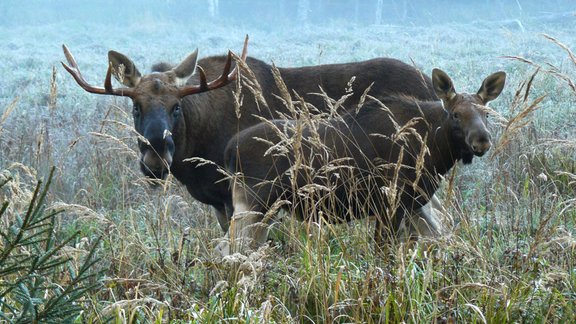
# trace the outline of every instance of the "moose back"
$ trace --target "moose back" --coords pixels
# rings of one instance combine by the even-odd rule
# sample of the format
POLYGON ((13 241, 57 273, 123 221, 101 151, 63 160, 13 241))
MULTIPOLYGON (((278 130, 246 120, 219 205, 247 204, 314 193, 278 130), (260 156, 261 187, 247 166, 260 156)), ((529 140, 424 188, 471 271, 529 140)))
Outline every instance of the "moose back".
MULTIPOLYGON (((62 64, 83 89, 91 93, 131 97, 133 104, 133 113, 135 128, 142 137, 139 141, 141 170, 145 175, 155 178, 164 178, 170 172, 183 184, 194 198, 215 208, 218 220, 223 230, 227 231, 232 213, 232 195, 229 184, 218 169, 224 165, 223 154, 228 142, 237 132, 259 123, 261 118, 270 119, 278 118, 280 113, 288 114, 287 109, 276 96, 279 92, 272 73, 272 67, 260 60, 246 56, 248 37, 246 39, 242 56, 261 88, 261 95, 267 105, 258 100, 244 86, 242 91, 243 99, 240 119, 235 112, 235 99, 233 82, 237 77, 237 67, 230 71, 236 65, 230 52, 228 56, 215 56, 197 60, 198 54, 196 50, 176 66, 158 64, 150 74, 143 75, 129 57, 111 50, 108 55, 109 67, 103 87, 91 86, 83 77, 74 58, 64 45, 64 51, 68 64, 62 64), (120 88, 113 88, 111 80, 112 75, 125 86, 120 88), (207 165, 198 161, 211 161, 207 165)), ((370 94, 377 97, 393 94, 404 94, 424 100, 436 100, 430 79, 412 66, 394 59, 379 58, 361 62, 278 69, 289 90, 301 95, 306 101, 325 113, 330 107, 322 97, 314 94, 320 92, 320 88, 331 98, 339 98, 346 94, 349 82, 354 76, 353 93, 345 103, 346 108, 355 107, 365 89, 372 85, 370 94)))

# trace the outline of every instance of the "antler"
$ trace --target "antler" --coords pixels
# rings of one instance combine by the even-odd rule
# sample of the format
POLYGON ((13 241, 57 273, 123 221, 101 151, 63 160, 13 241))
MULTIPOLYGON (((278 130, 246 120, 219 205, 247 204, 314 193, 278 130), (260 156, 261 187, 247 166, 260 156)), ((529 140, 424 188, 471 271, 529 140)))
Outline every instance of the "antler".
MULTIPOLYGON (((226 85, 232 81, 236 80, 238 73, 238 65, 230 72, 232 61, 233 52, 229 51, 225 65, 222 74, 216 79, 208 83, 206 77, 204 70, 199 66, 197 66, 199 73, 200 81, 200 85, 182 87, 179 91, 179 95, 182 97, 189 95, 208 91, 216 89, 222 87, 226 85)), ((240 59, 245 62, 247 55, 247 49, 249 37, 246 34, 242 55, 240 59)))
MULTIPOLYGON (((86 91, 91 93, 121 96, 134 97, 134 92, 133 88, 123 88, 113 89, 111 80, 112 68, 109 64, 105 79, 104 88, 92 86, 84 79, 74 58, 66 46, 63 44, 63 51, 69 65, 61 62, 63 66, 72 76, 80 86, 86 91)), ((179 91, 180 97, 212 90, 222 87, 235 80, 238 74, 238 69, 237 65, 230 73, 232 62, 233 53, 229 50, 223 72, 220 77, 208 83, 206 77, 204 70, 199 66, 200 85, 182 87, 179 91)), ((247 34, 240 60, 245 61, 247 54, 247 47, 249 38, 247 34)))
POLYGON ((76 81, 78 85, 88 92, 98 94, 133 97, 134 96, 134 92, 132 88, 123 88, 113 89, 111 79, 111 73, 112 68, 109 64, 105 80, 104 88, 92 86, 86 81, 82 75, 74 58, 66 46, 67 45, 62 45, 64 53, 69 65, 62 62, 61 63, 65 69, 69 72, 76 81))

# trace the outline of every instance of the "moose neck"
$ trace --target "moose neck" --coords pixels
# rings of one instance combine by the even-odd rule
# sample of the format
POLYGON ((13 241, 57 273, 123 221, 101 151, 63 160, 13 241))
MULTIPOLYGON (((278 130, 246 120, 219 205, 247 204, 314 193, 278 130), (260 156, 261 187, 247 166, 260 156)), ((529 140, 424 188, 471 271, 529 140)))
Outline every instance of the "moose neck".
POLYGON ((428 146, 430 150, 432 167, 434 171, 434 174, 443 175, 447 173, 454 165, 457 161, 462 159, 465 151, 464 143, 463 140, 457 138, 456 133, 458 132, 454 127, 449 114, 442 106, 439 113, 443 116, 435 123, 430 124, 432 125, 431 133, 428 138, 428 146))
MULTIPOLYGON (((220 112, 216 111, 211 111, 211 102, 217 98, 212 98, 216 92, 221 92, 218 90, 215 91, 189 96, 183 99, 182 109, 183 117, 175 131, 178 133, 180 142, 177 144, 176 153, 184 159, 194 157, 201 157, 207 159, 211 157, 206 156, 206 151, 209 151, 210 146, 219 144, 214 142, 214 138, 220 138, 216 135, 222 135, 212 133, 215 129, 223 131, 217 124, 220 112)), ((222 161, 218 160, 213 162, 218 163, 222 161)))

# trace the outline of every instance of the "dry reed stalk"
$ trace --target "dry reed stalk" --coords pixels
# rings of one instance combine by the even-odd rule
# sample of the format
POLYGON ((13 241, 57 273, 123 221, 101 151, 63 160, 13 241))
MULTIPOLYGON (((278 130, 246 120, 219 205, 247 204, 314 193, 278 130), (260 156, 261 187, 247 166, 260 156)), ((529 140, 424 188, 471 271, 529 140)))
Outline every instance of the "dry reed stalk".
POLYGON ((57 71, 54 65, 52 68, 52 72, 50 82, 50 91, 48 101, 48 109, 49 115, 41 121, 40 132, 37 137, 37 149, 35 153, 36 166, 40 166, 41 159, 47 160, 50 165, 54 164, 52 160, 52 152, 50 130, 51 130, 53 121, 55 121, 55 109, 57 101, 57 79, 56 81, 57 71))
MULTIPOLYGON (((303 142, 310 142, 310 140, 303 137, 303 130, 306 128, 310 129, 314 140, 318 137, 313 135, 317 132, 310 118, 310 115, 305 113, 304 114, 300 113, 300 117, 296 121, 293 131, 291 146, 292 152, 294 155, 294 161, 289 170, 290 174, 292 192, 296 192, 297 182, 298 176, 303 173, 306 174, 308 179, 312 178, 315 170, 306 156, 303 155, 303 142)), ((306 103, 302 97, 297 97, 301 105, 299 110, 302 112, 306 112, 306 103)))
POLYGON ((170 304, 151 297, 144 297, 140 298, 136 298, 128 300, 119 300, 107 306, 101 310, 99 315, 103 318, 123 318, 126 323, 133 319, 132 314, 125 314, 126 309, 130 310, 133 312, 139 309, 146 314, 148 318, 154 318, 158 310, 155 311, 156 307, 161 309, 164 307, 171 309, 170 304))
POLYGON ((564 44, 555 38, 549 35, 545 34, 540 34, 544 37, 550 41, 557 45, 561 48, 567 53, 569 57, 571 62, 576 66, 576 57, 568 46, 564 44))
POLYGON ((208 160, 203 158, 195 157, 191 157, 193 158, 189 158, 182 160, 185 162, 193 162, 197 163, 197 167, 209 165, 216 165, 216 163, 210 160, 208 160))
POLYGON ((515 114, 504 122, 502 133, 490 156, 492 160, 498 155, 503 152, 514 139, 519 132, 526 126, 530 124, 534 112, 542 107, 540 103, 545 99, 545 95, 538 97, 530 102, 529 96, 533 81, 540 69, 537 69, 527 81, 525 80, 520 83, 515 92, 515 94, 510 107, 510 111, 515 114))
POLYGON ((29 204, 33 196, 38 177, 38 173, 35 169, 17 162, 11 164, 8 168, 0 172, 0 184, 4 184, 0 190, 0 207, 5 203, 9 203, 3 218, 0 221, 0 226, 5 227, 16 218, 24 214, 29 207, 29 204))
MULTIPOLYGON (((241 78, 237 78, 242 80, 242 85, 244 86, 253 94, 259 111, 261 111, 261 107, 268 109, 268 105, 263 95, 262 87, 260 86, 254 73, 250 68, 247 63, 240 59, 236 54, 231 54, 239 67, 239 72, 244 72, 244 74, 241 78)), ((241 114, 237 111, 237 115, 241 114)))
POLYGON ((53 112, 56 107, 57 101, 57 94, 58 90, 56 77, 57 75, 57 71, 55 66, 52 66, 52 73, 50 85, 50 91, 48 105, 51 115, 52 118, 53 116, 53 112))
MULTIPOLYGON (((547 68, 540 64, 534 62, 528 59, 518 56, 502 56, 505 58, 516 60, 531 65, 544 72, 554 76, 566 83, 570 89, 574 92, 576 92, 576 85, 573 81, 571 77, 560 71, 560 69, 553 64, 549 63, 544 64, 549 68, 547 68)), ((570 61, 576 67, 576 57, 567 45, 564 44, 555 38, 549 35, 545 34, 540 34, 545 38, 553 43, 559 47, 567 53, 570 61)))
POLYGON ((134 149, 129 146, 123 141, 115 136, 103 133, 94 132, 90 132, 89 134, 99 139, 100 139, 113 143, 118 146, 114 146, 110 149, 116 151, 120 150, 123 153, 127 154, 134 158, 138 158, 138 154, 134 149))
POLYGON ((273 64, 272 67, 272 74, 276 85, 279 90, 279 95, 280 96, 276 95, 277 98, 281 100, 284 105, 292 115, 292 119, 297 119, 298 115, 288 88, 287 87, 282 77, 278 68, 273 64))
MULTIPOLYGON (((403 189, 403 187, 399 186, 399 181, 400 171, 403 166, 402 162, 404 157, 404 146, 401 146, 394 169, 394 173, 392 179, 388 185, 384 189, 388 203, 386 215, 391 218, 401 206, 401 199, 399 199, 398 195, 403 189)), ((391 221, 391 219, 388 220, 391 221)))
POLYGON ((418 184, 419 181, 422 175, 422 171, 425 170, 425 157, 430 155, 430 152, 428 146, 426 145, 428 137, 428 133, 426 133, 424 137, 424 138, 419 137, 420 142, 421 144, 421 148, 419 152, 418 156, 416 160, 416 176, 412 186, 414 190, 417 190, 418 184))
MULTIPOLYGON (((242 114, 241 113, 241 108, 243 104, 244 97, 242 93, 242 77, 239 72, 239 74, 235 82, 236 86, 234 92, 233 90, 234 106, 235 114, 237 119, 240 119, 242 114)), ((236 131, 240 131, 239 129, 236 131)))
POLYGON ((285 206, 289 206, 293 203, 287 200, 278 200, 273 203, 273 204, 264 215, 263 219, 261 222, 265 224, 267 224, 271 222, 280 210, 284 208, 285 206))
POLYGON ((360 98, 355 110, 356 114, 357 114, 364 105, 367 98, 369 98, 369 96, 368 94, 374 84, 374 82, 372 82, 364 91, 360 98))
MULTIPOLYGON (((135 129, 132 125, 127 124, 124 122, 118 120, 108 119, 104 119, 103 122, 105 124, 111 124, 118 127, 118 129, 122 131, 129 131, 131 136, 141 136, 135 129)), ((141 141, 140 137, 137 138, 141 141)))
POLYGON ((567 177, 570 179, 568 183, 568 185, 576 186, 576 174, 570 172, 564 171, 556 171, 554 172, 558 175, 562 175, 567 177))
POLYGON ((3 129, 3 125, 10 115, 16 106, 21 97, 17 96, 12 101, 7 107, 0 117, 0 134, 2 133, 3 129))
POLYGON ((110 225, 113 223, 103 215, 86 206, 75 204, 70 204, 62 202, 57 202, 49 206, 47 210, 57 212, 63 211, 72 214, 76 216, 75 220, 80 220, 80 219, 89 221, 96 221, 101 224, 106 224, 110 225))

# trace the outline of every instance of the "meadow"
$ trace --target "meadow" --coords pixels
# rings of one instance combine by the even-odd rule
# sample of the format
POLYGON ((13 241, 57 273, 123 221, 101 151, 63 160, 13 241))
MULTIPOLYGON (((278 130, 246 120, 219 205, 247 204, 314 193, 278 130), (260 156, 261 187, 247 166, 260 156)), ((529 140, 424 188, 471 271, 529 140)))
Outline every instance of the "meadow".
POLYGON ((336 20, 319 25, 307 24, 265 27, 234 21, 223 24, 211 19, 177 22, 148 13, 139 18, 111 24, 65 19, 27 24, 0 24, 0 213, 0 323, 37 318, 83 322, 235 322, 246 323, 335 322, 398 323, 403 322, 482 323, 537 322, 576 323, 576 58, 570 49, 576 47, 576 18, 551 20, 527 16, 517 21, 484 20, 430 24, 358 24, 336 20), (143 71, 159 60, 178 62, 198 46, 201 57, 241 51, 245 33, 250 35, 249 55, 286 67, 357 61, 383 56, 411 62, 429 74, 435 66, 449 73, 459 90, 475 92, 482 78, 495 71, 507 71, 507 84, 501 96, 490 105, 495 112, 490 119, 495 144, 487 156, 475 159, 473 165, 456 165, 438 195, 447 210, 442 220, 449 231, 442 237, 397 245, 385 256, 375 253, 372 236, 375 222, 365 219, 339 225, 300 222, 280 213, 267 245, 255 253, 222 259, 213 249, 222 234, 211 209, 194 201, 173 177, 153 187, 139 170, 135 130, 132 126, 131 104, 127 99, 93 95, 82 91, 61 66, 63 42, 71 49, 87 81, 103 85, 109 48, 129 55, 143 71))

